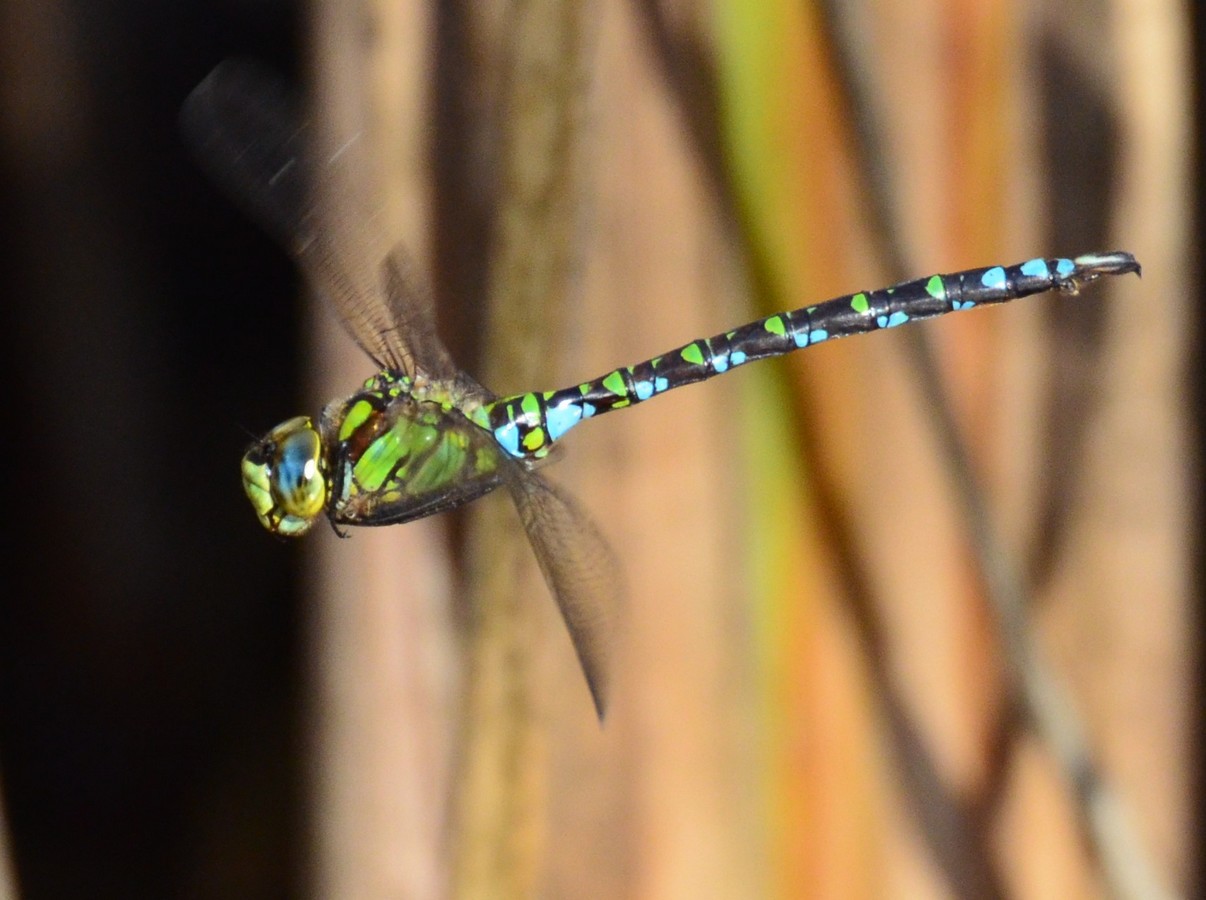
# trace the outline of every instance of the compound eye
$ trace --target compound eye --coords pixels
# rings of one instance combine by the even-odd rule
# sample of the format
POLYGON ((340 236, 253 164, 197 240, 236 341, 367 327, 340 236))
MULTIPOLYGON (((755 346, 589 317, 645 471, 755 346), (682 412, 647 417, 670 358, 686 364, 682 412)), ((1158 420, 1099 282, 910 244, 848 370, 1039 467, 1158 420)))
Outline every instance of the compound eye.
POLYGON ((288 536, 297 536, 305 533, 325 508, 327 490, 326 481, 322 469, 322 440, 308 417, 298 417, 281 424, 247 451, 242 461, 242 477, 244 489, 264 527, 273 532, 288 536))

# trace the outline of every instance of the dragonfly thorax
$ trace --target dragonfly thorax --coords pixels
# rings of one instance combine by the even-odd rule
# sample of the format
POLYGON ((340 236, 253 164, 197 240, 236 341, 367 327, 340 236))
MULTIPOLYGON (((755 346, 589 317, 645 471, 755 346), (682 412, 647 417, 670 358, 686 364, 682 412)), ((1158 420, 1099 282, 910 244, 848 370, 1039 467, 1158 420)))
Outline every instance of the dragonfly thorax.
POLYGON ((459 383, 413 379, 396 372, 384 371, 366 381, 362 390, 343 400, 333 402, 324 409, 318 428, 325 449, 323 473, 327 476, 327 512, 334 525, 383 525, 417 518, 470 501, 502 484, 501 451, 489 431, 476 423, 477 403, 465 396, 459 383))
POLYGON ((280 424, 250 448, 244 455, 241 466, 243 487, 262 525, 271 532, 286 536, 299 536, 307 532, 325 508, 328 489, 323 456, 322 439, 308 417, 299 416, 280 424))

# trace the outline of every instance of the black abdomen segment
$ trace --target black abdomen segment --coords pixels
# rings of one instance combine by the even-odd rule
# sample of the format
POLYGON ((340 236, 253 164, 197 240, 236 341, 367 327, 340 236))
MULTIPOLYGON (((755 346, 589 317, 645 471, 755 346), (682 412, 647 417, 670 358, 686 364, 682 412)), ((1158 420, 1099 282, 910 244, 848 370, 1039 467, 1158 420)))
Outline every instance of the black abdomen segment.
POLYGON ((528 393, 501 399, 486 408, 489 426, 502 448, 518 458, 540 458, 547 454, 553 442, 579 421, 638 403, 680 386, 704 380, 741 365, 835 339, 891 327, 981 305, 996 304, 1055 289, 1074 293, 1098 277, 1141 271, 1132 254, 1120 252, 1089 254, 1075 258, 1033 259, 1009 267, 995 266, 927 277, 878 290, 859 292, 788 312, 776 314, 709 338, 696 340, 673 351, 609 373, 596 380, 552 392, 528 393))

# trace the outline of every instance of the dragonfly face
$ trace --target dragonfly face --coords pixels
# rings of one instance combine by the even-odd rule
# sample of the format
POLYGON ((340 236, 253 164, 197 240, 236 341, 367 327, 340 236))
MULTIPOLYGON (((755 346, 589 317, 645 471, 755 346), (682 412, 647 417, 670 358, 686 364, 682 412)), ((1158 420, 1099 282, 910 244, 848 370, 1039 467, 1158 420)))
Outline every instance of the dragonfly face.
POLYGON ((322 440, 308 417, 300 416, 282 423, 253 445, 244 455, 241 466, 243 487, 262 525, 271 532, 289 537, 300 536, 308 531, 325 508, 328 490, 322 455, 322 440))

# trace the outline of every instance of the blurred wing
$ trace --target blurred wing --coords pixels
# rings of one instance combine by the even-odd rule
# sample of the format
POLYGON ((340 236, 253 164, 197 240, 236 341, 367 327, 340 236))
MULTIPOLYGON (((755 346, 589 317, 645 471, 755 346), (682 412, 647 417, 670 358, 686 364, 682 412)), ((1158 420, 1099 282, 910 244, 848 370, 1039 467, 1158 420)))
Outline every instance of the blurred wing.
POLYGON ((589 516, 575 500, 535 473, 522 469, 520 476, 509 480, 509 487, 545 579, 556 600, 570 635, 593 698, 598 716, 602 719, 607 706, 613 648, 615 643, 624 593, 620 568, 610 547, 589 516))
POLYGON ((332 303, 351 336, 379 366, 412 375, 420 371, 437 376, 451 376, 457 369, 437 335, 432 301, 404 250, 389 243, 381 218, 380 192, 372 189, 373 160, 362 132, 330 141, 302 119, 295 100, 274 76, 253 64, 231 60, 218 66, 186 99, 181 118, 184 135, 209 175, 241 207, 295 257, 315 291, 332 303))

